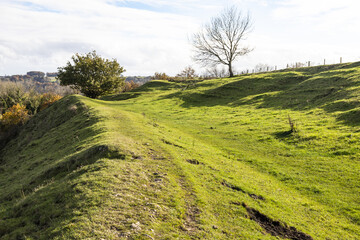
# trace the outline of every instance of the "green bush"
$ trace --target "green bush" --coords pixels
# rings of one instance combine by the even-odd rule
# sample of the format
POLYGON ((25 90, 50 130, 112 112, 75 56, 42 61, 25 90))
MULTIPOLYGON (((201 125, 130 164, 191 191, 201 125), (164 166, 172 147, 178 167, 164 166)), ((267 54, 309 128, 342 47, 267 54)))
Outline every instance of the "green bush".
POLYGON ((58 68, 58 74, 57 79, 60 80, 60 84, 64 86, 70 86, 74 89, 78 90, 87 97, 96 98, 100 96, 118 92, 124 83, 124 78, 120 77, 125 70, 114 58, 112 61, 100 57, 94 51, 83 55, 75 54, 72 58, 73 63, 68 62, 66 66, 58 68))

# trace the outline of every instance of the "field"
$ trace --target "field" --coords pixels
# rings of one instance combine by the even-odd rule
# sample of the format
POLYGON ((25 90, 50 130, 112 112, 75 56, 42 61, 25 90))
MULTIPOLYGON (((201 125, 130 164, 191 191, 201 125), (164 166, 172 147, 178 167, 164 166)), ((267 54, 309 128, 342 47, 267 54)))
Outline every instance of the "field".
POLYGON ((152 81, 131 92, 109 96, 96 100, 77 95, 66 97, 35 116, 22 129, 19 136, 2 149, 0 157, 0 239, 279 239, 357 239, 360 234, 359 158, 360 154, 360 63, 345 64, 293 69, 228 78, 200 81, 152 81))

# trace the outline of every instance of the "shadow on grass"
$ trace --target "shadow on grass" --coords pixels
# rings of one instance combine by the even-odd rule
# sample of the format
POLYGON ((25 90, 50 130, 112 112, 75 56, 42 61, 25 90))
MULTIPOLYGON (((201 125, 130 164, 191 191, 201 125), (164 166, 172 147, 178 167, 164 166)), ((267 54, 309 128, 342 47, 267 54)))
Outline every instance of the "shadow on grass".
POLYGON ((294 132, 290 130, 288 131, 282 131, 274 133, 274 136, 279 139, 282 139, 291 137, 293 133, 294 132))
POLYGON ((13 193, 7 196, 2 196, 2 202, 8 201, 12 203, 2 215, 3 219, 0 228, 0 238, 4 237, 10 239, 21 239, 23 235, 37 239, 45 239, 44 236, 50 237, 54 230, 61 231, 58 226, 64 221, 70 221, 77 216, 76 211, 84 211, 82 209, 87 209, 93 205, 90 197, 76 189, 74 184, 69 185, 70 180, 79 184, 90 184, 85 182, 79 182, 80 176, 87 173, 100 170, 101 168, 91 165, 102 158, 108 158, 125 159, 125 155, 116 151, 110 150, 106 145, 97 145, 70 157, 65 161, 50 167, 38 176, 34 176, 33 180, 27 184, 25 182, 21 189, 18 189, 13 193))
POLYGON ((203 91, 179 91, 161 97, 161 99, 172 98, 180 98, 183 102, 181 106, 185 108, 200 107, 254 105, 258 108, 289 109, 301 111, 316 108, 321 108, 328 112, 333 112, 340 111, 337 118, 345 124, 360 124, 353 120, 358 113, 348 113, 344 112, 360 106, 359 101, 344 101, 344 99, 349 99, 357 92, 360 85, 358 70, 350 68, 360 66, 360 62, 357 63, 314 67, 310 68, 302 68, 291 71, 283 71, 261 74, 242 76, 229 83, 203 91))
POLYGON ((100 98, 100 100, 109 101, 119 101, 126 100, 139 97, 141 95, 140 93, 132 92, 125 92, 125 93, 110 95, 105 96, 100 98))
POLYGON ((100 100, 109 101, 119 101, 126 100, 139 97, 140 96, 144 93, 149 93, 153 91, 165 91, 170 89, 174 87, 175 84, 173 82, 158 80, 154 80, 149 82, 148 82, 133 90, 129 92, 125 92, 123 93, 104 96, 100 98, 100 100))
POLYGON ((103 130, 91 127, 100 120, 92 115, 77 97, 71 96, 63 99, 38 114, 21 128, 18 136, 7 144, 3 150, 2 169, 0 173, 0 213, 1 217, 0 232, 0 239, 24 239, 24 236, 33 239, 51 239, 50 234, 61 225, 64 220, 69 221, 76 216, 75 212, 87 206, 89 198, 75 188, 71 183, 78 182, 78 178, 85 173, 96 170, 94 165, 100 158, 108 158, 125 159, 125 155, 120 151, 103 144, 86 145, 88 141, 98 134, 103 130))
POLYGON ((358 108, 348 111, 345 112, 338 115, 337 120, 347 125, 354 126, 359 126, 360 124, 360 108, 358 108))

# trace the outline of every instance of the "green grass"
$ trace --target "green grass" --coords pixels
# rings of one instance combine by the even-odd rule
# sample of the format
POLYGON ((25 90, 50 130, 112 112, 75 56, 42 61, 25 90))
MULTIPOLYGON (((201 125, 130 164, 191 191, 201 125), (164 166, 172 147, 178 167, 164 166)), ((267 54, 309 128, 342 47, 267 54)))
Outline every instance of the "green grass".
POLYGON ((2 150, 0 161, 0 239, 7 239, 254 239, 276 239, 250 217, 243 203, 272 219, 293 227, 317 239, 357 239, 360 234, 359 162, 360 114, 360 63, 352 63, 240 76, 235 78, 188 82, 152 81, 131 92, 105 97, 100 101, 78 96, 67 97, 36 116, 24 126, 19 135, 2 150), (288 120, 289 116, 296 125, 297 132, 291 132, 288 120))

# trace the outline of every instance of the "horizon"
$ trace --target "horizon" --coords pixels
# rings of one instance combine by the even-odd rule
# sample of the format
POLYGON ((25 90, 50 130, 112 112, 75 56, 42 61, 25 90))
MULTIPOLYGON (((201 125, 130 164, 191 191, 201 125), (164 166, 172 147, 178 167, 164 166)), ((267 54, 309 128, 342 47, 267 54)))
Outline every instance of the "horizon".
POLYGON ((102 57, 117 60, 126 70, 123 76, 150 76, 157 72, 163 72, 174 76, 187 66, 193 66, 199 75, 205 70, 191 61, 192 49, 189 39, 205 24, 220 13, 224 7, 234 5, 245 13, 250 12, 254 25, 254 29, 242 44, 256 48, 247 56, 238 58, 234 65, 237 71, 252 69, 258 64, 265 64, 282 68, 290 63, 311 61, 315 64, 321 64, 325 58, 328 64, 340 63, 340 56, 346 62, 360 61, 360 53, 355 52, 360 34, 357 30, 357 23, 360 23, 360 17, 357 12, 360 6, 360 2, 353 0, 336 1, 284 0, 227 0, 219 2, 214 0, 206 1, 201 0, 189 1, 135 0, 128 1, 114 0, 71 1, 65 0, 60 3, 43 0, 16 1, 12 0, 5 0, 0 3, 1 10, 0 23, 4 33, 0 38, 0 76, 22 74, 30 71, 57 72, 57 68, 65 65, 75 53, 83 54, 95 50, 102 57))

